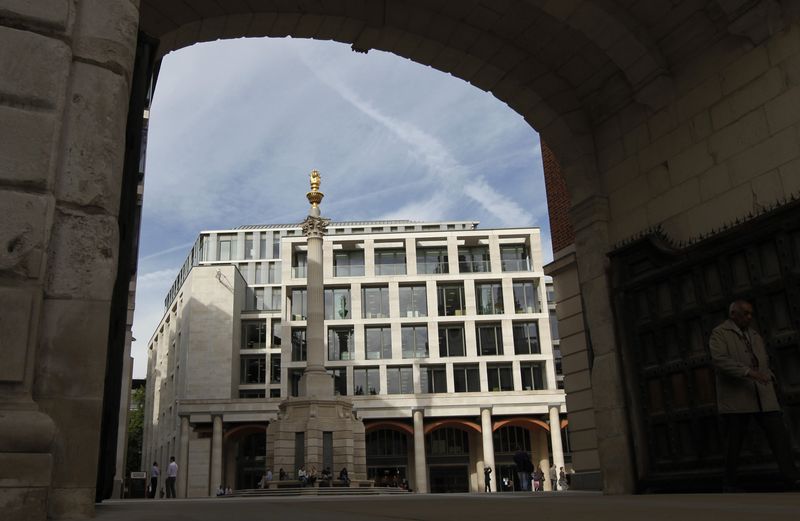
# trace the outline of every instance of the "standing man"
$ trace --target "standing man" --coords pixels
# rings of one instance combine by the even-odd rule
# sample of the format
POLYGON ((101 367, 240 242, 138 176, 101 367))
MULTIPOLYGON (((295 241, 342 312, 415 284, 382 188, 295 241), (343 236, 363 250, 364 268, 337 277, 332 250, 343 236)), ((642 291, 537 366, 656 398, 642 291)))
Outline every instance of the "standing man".
POLYGON ((551 490, 553 491, 557 491, 558 489, 557 485, 558 479, 558 472, 557 468, 555 464, 553 464, 551 468, 549 470, 549 475, 551 483, 551 490))
POLYGON ((770 370, 768 357, 762 337, 750 326, 753 316, 753 306, 745 300, 736 300, 729 305, 729 318, 713 330, 709 341, 712 362, 716 370, 716 384, 718 409, 725 421, 727 432, 727 445, 723 491, 736 491, 736 473, 743 438, 751 419, 755 420, 765 433, 784 479, 791 488, 800 488, 800 476, 793 460, 789 435, 784 424, 774 386, 774 373, 770 370))
POLYGON ((170 461, 167 472, 167 498, 176 498, 176 482, 178 471, 178 466, 175 460, 175 456, 171 456, 170 461))
POLYGON ((489 465, 483 468, 485 469, 484 470, 485 492, 490 493, 491 491, 491 477, 492 469, 489 465))
POLYGON ((150 490, 149 497, 155 499, 158 488, 158 481, 160 473, 158 463, 154 461, 151 468, 150 479, 150 490))

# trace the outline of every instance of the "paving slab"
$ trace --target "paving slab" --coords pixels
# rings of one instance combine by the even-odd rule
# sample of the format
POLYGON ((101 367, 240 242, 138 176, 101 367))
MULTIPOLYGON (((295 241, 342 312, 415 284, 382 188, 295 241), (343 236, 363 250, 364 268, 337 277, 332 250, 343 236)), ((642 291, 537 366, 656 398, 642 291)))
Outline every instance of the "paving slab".
POLYGON ((97 521, 259 521, 263 520, 326 521, 486 521, 520 519, 545 519, 606 521, 711 521, 715 520, 736 521, 744 520, 800 521, 800 493, 760 494, 717 494, 608 496, 597 493, 564 492, 559 493, 447 494, 417 494, 401 497, 357 497, 225 498, 154 500, 113 500, 97 505, 96 516, 97 521))

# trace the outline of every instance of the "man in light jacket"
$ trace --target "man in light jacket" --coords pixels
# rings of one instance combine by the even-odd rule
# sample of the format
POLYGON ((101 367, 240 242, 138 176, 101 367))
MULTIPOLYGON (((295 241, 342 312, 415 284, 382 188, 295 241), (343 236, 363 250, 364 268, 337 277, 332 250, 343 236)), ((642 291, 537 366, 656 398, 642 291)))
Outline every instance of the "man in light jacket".
POLYGON ((713 330, 710 339, 710 350, 713 364, 716 369, 716 385, 718 410, 725 420, 727 435, 727 446, 725 464, 724 491, 736 491, 736 473, 743 438, 751 419, 755 420, 765 433, 782 475, 791 488, 800 488, 800 476, 793 460, 789 435, 783 421, 774 386, 774 375, 769 366, 769 360, 763 339, 750 325, 753 317, 753 307, 749 302, 738 300, 729 305, 729 318, 713 330))

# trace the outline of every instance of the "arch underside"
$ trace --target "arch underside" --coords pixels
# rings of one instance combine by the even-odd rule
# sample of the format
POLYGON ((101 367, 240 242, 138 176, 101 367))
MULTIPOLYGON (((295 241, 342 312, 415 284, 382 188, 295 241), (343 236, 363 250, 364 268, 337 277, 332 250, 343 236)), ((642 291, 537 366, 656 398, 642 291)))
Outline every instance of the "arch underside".
POLYGON ((729 3, 712 0, 687 1, 676 7, 671 0, 650 0, 632 5, 629 1, 615 0, 487 2, 454 0, 317 1, 289 0, 278 2, 247 0, 218 2, 207 0, 141 0, 141 30, 160 41, 159 55, 199 42, 242 37, 289 37, 337 41, 352 45, 353 51, 383 50, 454 75, 497 97, 526 119, 558 157, 574 204, 602 194, 593 129, 630 105, 632 112, 659 109, 672 95, 675 72, 689 59, 693 50, 714 44, 729 33, 729 24, 742 16, 729 3), (687 21, 705 30, 685 34, 675 30, 687 21))

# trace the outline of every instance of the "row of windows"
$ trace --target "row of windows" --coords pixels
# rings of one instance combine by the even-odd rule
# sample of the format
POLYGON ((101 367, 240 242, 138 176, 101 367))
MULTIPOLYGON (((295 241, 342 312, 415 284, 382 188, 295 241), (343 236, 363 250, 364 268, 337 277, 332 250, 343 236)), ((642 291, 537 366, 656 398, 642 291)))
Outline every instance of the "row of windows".
MULTIPOLYGON (((375 367, 353 367, 353 386, 350 395, 370 395, 381 394, 379 368, 375 367)), ((391 366, 386 368, 386 394, 414 394, 413 370, 412 366, 391 366)), ((453 368, 453 386, 455 392, 480 392, 479 364, 455 364, 453 368)), ((447 393, 446 369, 444 365, 421 366, 419 373, 420 387, 423 393, 447 393)), ((240 384, 266 384, 267 362, 266 357, 241 357, 240 384)), ((489 391, 513 391, 512 364, 505 364, 488 364, 486 370, 489 391)), ((545 389, 544 362, 520 363, 522 386, 523 390, 538 390, 545 389)), ((337 393, 344 395, 348 394, 347 373, 345 368, 330 369, 337 393)), ((270 383, 280 383, 280 358, 274 355, 270 360, 270 383)), ((290 370, 290 380, 293 395, 297 395, 296 386, 303 369, 295 368, 290 370)))
MULTIPOLYGON (((466 302, 463 282, 437 284, 437 308, 438 316, 462 316, 466 314, 466 302)), ((427 293, 426 285, 404 285, 399 287, 399 309, 400 317, 428 317, 427 293)), ((475 294, 477 314, 503 314, 505 311, 502 286, 500 282, 475 283, 475 294)), ((339 320, 352 318, 352 301, 350 288, 326 288, 324 292, 324 316, 326 320, 339 320)), ((362 318, 388 318, 390 314, 388 286, 371 286, 362 288, 362 318)), ((534 313, 540 311, 537 284, 533 281, 515 281, 512 286, 515 313, 534 313)), ((293 320, 305 320, 307 316, 307 288, 299 288, 291 290, 291 314, 293 320)))
MULTIPOLYGON (((402 358, 426 358, 430 356, 427 324, 401 326, 400 331, 402 358)), ((386 325, 364 327, 365 359, 392 359, 391 326, 386 325)), ((328 360, 350 360, 355 359, 354 327, 349 326, 328 328, 328 360)), ((453 357, 466 356, 465 330, 463 324, 442 324, 438 326, 439 349, 439 357, 453 357)), ((512 324, 514 355, 541 354, 537 321, 517 321, 512 324)), ((478 356, 504 355, 503 337, 501 323, 477 323, 475 327, 478 356)), ((291 333, 291 361, 305 361, 307 355, 306 328, 292 328, 291 333)))
MULTIPOLYGON (((416 252, 417 274, 449 274, 449 258, 447 248, 418 248, 416 252)), ((490 255, 488 246, 458 247, 458 259, 459 273, 479 273, 491 271, 490 255)), ((333 276, 338 277, 353 277, 365 275, 364 250, 345 250, 333 252, 333 276)), ((407 260, 405 249, 376 249, 374 255, 375 275, 405 275, 407 260)), ((524 271, 531 271, 530 258, 527 247, 520 245, 500 245, 501 270, 505 272, 524 271)), ((298 251, 293 254, 293 274, 299 278, 306 277, 307 253, 298 251)))

